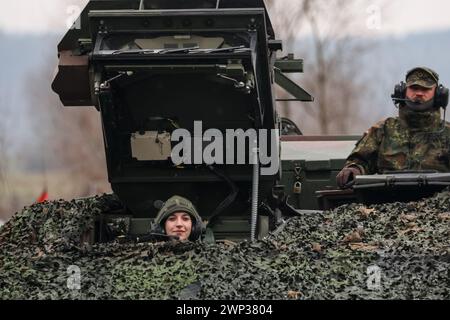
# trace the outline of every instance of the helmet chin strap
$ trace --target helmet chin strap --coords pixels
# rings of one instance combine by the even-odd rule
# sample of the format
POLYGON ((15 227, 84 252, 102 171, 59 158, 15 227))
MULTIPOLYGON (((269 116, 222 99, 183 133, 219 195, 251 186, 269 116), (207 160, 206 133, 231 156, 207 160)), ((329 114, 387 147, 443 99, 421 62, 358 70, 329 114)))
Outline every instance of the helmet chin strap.
POLYGON ((434 98, 424 103, 423 103, 411 101, 412 100, 405 99, 405 103, 407 108, 412 111, 421 112, 431 111, 434 107, 434 98))

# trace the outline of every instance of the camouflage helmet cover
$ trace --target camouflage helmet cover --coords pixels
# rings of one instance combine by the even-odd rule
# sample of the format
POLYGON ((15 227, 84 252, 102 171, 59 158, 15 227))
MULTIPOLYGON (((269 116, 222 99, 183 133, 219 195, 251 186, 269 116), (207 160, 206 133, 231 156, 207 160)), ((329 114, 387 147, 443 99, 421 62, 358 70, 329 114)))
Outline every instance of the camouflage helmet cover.
POLYGON ((154 228, 160 228, 164 231, 164 224, 168 217, 174 213, 179 212, 186 212, 191 216, 192 220, 192 233, 194 233, 194 237, 197 237, 196 230, 199 230, 203 228, 203 223, 200 216, 191 201, 181 196, 175 195, 166 201, 163 206, 160 210, 154 222, 154 228))
POLYGON ((406 83, 407 87, 411 86, 416 85, 426 88, 431 88, 438 85, 439 80, 439 76, 436 72, 429 68, 425 67, 417 67, 407 72, 406 77, 406 83))

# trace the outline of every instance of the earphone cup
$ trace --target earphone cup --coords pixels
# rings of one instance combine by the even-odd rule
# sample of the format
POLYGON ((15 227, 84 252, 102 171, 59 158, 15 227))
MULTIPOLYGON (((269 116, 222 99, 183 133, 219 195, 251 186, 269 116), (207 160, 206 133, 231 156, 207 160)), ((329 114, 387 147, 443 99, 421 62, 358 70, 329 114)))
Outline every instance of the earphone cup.
POLYGON ((444 85, 439 85, 436 90, 435 99, 435 106, 437 107, 441 107, 445 109, 448 105, 449 99, 449 89, 443 86, 444 85))
POLYGON ((189 240, 194 241, 198 240, 201 236, 203 231, 203 226, 201 222, 197 221, 196 220, 195 224, 192 229, 191 234, 189 238, 189 240))
POLYGON ((405 99, 406 97, 406 83, 404 82, 400 82, 399 84, 395 85, 394 89, 394 93, 390 96, 395 100, 396 99, 405 99))

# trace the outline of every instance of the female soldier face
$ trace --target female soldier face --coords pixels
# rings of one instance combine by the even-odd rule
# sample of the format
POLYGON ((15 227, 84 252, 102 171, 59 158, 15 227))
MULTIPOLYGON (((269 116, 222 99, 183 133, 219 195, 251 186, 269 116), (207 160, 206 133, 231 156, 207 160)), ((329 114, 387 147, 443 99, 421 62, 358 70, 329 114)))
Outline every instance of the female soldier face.
POLYGON ((168 217, 165 223, 165 231, 167 235, 172 236, 178 236, 180 240, 187 240, 191 234, 192 228, 192 221, 191 217, 188 213, 182 212, 175 212, 168 217))

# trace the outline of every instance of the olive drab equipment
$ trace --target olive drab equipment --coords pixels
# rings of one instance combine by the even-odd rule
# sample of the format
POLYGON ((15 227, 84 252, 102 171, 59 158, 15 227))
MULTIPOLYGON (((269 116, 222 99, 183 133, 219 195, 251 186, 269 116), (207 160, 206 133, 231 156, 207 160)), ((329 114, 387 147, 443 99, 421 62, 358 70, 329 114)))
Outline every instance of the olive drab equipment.
MULTIPOLYGON (((263 0, 91 0, 81 14, 78 26, 68 31, 58 46, 59 58, 59 69, 52 86, 65 106, 94 106, 101 115, 109 181, 114 192, 124 204, 132 233, 146 233, 158 210, 154 204, 176 194, 185 197, 194 203, 203 219, 213 218, 208 225, 217 237, 246 238, 251 230, 257 230, 259 236, 275 226, 280 217, 273 212, 293 213, 284 196, 280 196, 281 157, 275 159, 279 171, 269 175, 261 175, 262 165, 236 164, 236 151, 224 149, 234 161, 206 165, 196 158, 200 147, 200 158, 205 145, 198 133, 212 128, 223 134, 228 130, 234 130, 238 138, 251 129, 279 130, 281 122, 276 110, 275 84, 279 85, 299 101, 313 101, 312 97, 283 73, 303 72, 303 62, 291 54, 282 59, 276 56, 283 47, 281 41, 277 40, 263 0), (172 141, 177 128, 190 136, 185 144, 192 147, 193 160, 175 164, 170 159, 176 143, 172 141)), ((279 140, 268 140, 268 151, 275 144, 275 150, 279 149, 279 140)), ((245 151, 245 159, 250 159, 255 149, 245 151)))
MULTIPOLYGON (((119 216, 127 221, 129 236, 145 239, 159 210, 158 204, 177 194, 192 202, 206 223, 205 240, 236 240, 260 238, 281 225, 289 216, 329 209, 348 202, 383 202, 389 200, 413 200, 450 185, 450 174, 421 172, 408 173, 396 172, 380 176, 357 176, 352 190, 337 190, 336 177, 360 136, 305 136, 293 122, 281 118, 275 109, 276 101, 313 101, 313 97, 291 80, 285 73, 303 73, 303 61, 290 54, 282 58, 276 57, 284 44, 277 39, 263 0, 90 0, 74 27, 68 31, 58 46, 59 69, 52 86, 65 106, 95 106, 101 116, 109 181, 122 206, 121 210, 102 214, 95 226, 100 231, 107 220, 119 216), (243 132, 252 129, 280 130, 282 134, 279 140, 267 142, 281 152, 277 160, 280 169, 272 175, 261 175, 262 165, 223 163, 206 164, 201 161, 174 163, 170 160, 174 146, 173 135, 180 128, 186 134, 186 146, 193 146, 192 155, 204 147, 201 133, 212 128, 223 134, 228 129, 243 132), (277 99, 275 95, 275 84, 286 90, 293 98, 277 99)), ((448 103, 448 89, 439 84, 435 98, 436 106, 445 108, 448 103)), ((406 83, 396 85, 393 99, 397 103, 405 100, 406 83)), ((255 155, 259 148, 245 151, 245 159, 255 155)), ((98 231, 95 241, 108 241, 98 231)))

